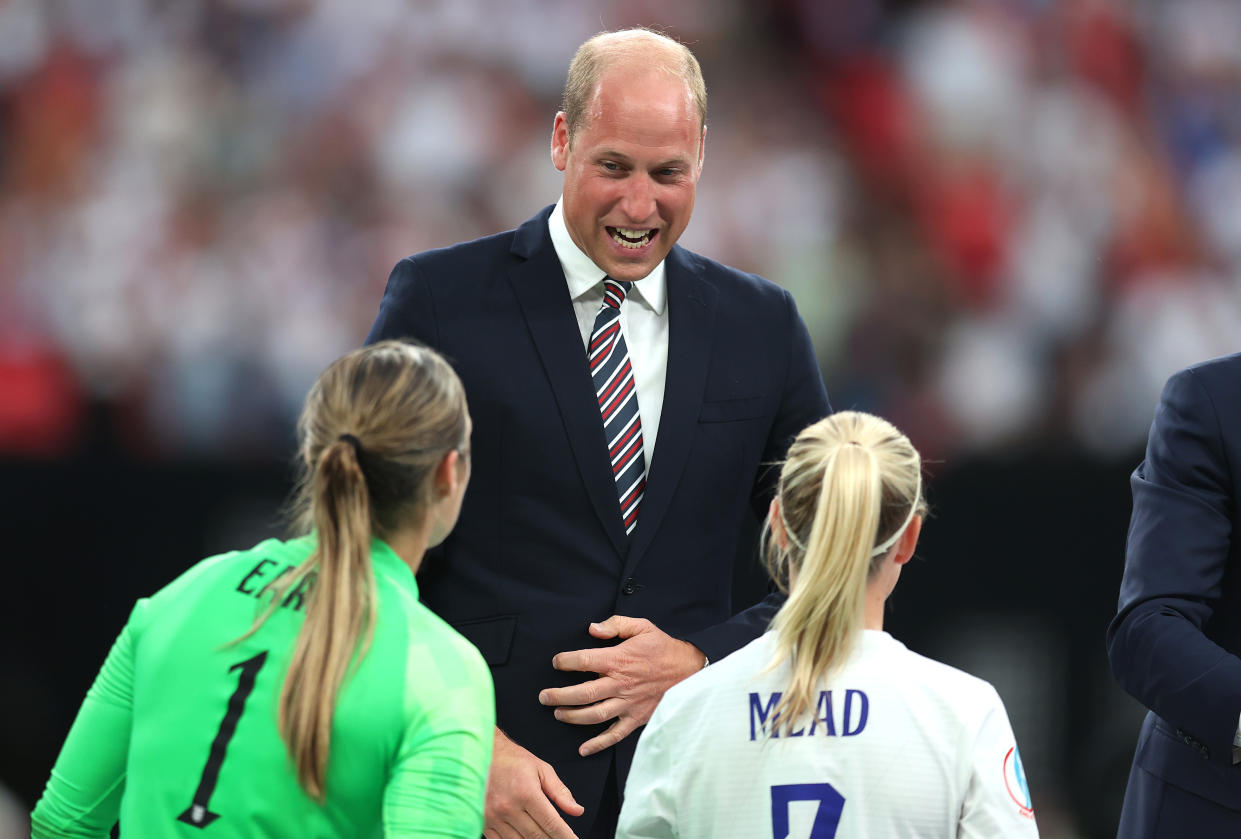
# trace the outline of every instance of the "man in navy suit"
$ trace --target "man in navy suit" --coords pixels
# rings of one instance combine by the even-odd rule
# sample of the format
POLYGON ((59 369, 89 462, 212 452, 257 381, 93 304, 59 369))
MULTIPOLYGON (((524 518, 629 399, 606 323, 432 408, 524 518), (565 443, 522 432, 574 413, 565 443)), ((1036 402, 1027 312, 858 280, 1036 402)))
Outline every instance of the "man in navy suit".
POLYGON ((611 836, 639 728, 667 688, 760 635, 776 610, 771 598, 735 616, 731 608, 731 569, 744 516, 765 514, 776 463, 797 431, 830 411, 809 336, 789 293, 759 277, 740 272, 675 246, 690 219, 705 149, 706 92, 697 62, 685 46, 647 30, 596 35, 575 56, 551 139, 552 162, 564 175, 562 197, 515 230, 406 258, 394 268, 368 341, 409 336, 430 344, 448 356, 465 384, 473 418, 474 475, 455 534, 425 565, 419 581, 426 603, 478 646, 493 669, 499 724, 487 801, 487 836, 611 836), (607 369, 593 366, 602 347, 623 376, 625 428, 613 434, 607 369))
POLYGON ((1118 613, 1108 630, 1109 655, 1114 674, 1121 685, 1151 710, 1141 728, 1118 831, 1120 839, 1153 839, 1157 837, 1241 837, 1241 680, 1241 354, 1204 362, 1173 375, 1167 383, 1154 418, 1145 459, 1131 477, 1133 506, 1118 613))

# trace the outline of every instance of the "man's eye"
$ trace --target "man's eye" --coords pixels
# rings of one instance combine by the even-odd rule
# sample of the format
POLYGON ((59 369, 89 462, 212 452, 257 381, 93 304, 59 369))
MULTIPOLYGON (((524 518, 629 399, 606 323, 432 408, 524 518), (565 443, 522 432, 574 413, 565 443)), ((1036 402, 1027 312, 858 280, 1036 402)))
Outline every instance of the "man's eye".
POLYGON ((615 172, 620 171, 620 167, 617 163, 610 161, 605 161, 601 163, 602 168, 608 171, 615 172))

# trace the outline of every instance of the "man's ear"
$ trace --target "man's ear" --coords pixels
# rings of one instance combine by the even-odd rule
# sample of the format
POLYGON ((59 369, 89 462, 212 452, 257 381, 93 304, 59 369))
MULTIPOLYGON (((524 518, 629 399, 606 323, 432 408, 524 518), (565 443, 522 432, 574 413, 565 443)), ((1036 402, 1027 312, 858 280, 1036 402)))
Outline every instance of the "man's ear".
POLYGON ((705 161, 705 145, 707 133, 707 128, 704 124, 700 138, 700 144, 698 160, 697 173, 696 177, 700 177, 702 172, 705 161))
POLYGON ((563 172, 567 166, 570 140, 566 114, 561 110, 555 116, 551 141, 551 156, 553 164, 557 170, 563 172))

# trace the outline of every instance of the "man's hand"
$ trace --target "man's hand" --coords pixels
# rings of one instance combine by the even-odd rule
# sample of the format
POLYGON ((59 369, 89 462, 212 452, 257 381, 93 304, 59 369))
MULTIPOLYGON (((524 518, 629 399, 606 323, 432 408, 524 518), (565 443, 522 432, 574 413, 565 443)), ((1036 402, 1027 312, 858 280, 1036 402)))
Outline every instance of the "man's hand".
POLYGON ((570 790, 558 777, 552 766, 511 740, 498 727, 495 731, 493 752, 485 803, 484 838, 489 839, 578 839, 557 812, 556 807, 572 816, 581 816, 585 809, 575 801, 570 790))
POLYGON ((618 638, 626 639, 616 646, 558 653, 552 660, 557 670, 599 673, 600 678, 568 687, 545 689, 538 696, 542 705, 557 706, 554 716, 561 721, 581 725, 598 724, 612 719, 616 720, 608 729, 579 746, 579 754, 588 756, 616 744, 649 720, 658 702, 668 688, 702 668, 707 658, 695 645, 668 636, 648 620, 615 615, 605 621, 589 626, 590 635, 600 639, 618 638))

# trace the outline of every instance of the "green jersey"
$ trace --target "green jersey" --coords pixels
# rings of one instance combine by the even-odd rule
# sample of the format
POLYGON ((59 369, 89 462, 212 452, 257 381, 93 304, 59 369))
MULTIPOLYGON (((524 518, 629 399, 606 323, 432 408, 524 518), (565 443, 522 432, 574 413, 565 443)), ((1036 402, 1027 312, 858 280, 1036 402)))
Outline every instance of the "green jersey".
POLYGON ((270 598, 260 597, 266 586, 301 563, 314 548, 313 536, 286 542, 268 540, 251 549, 205 559, 155 595, 138 602, 85 699, 32 818, 32 836, 107 836, 118 815, 123 835, 196 837, 363 836, 476 837, 481 835, 484 792, 491 756, 495 710, 490 672, 476 649, 418 601, 418 588, 410 568, 381 540, 371 542, 378 613, 369 652, 349 671, 338 694, 332 726, 325 804, 319 805, 300 789, 289 753, 277 730, 277 706, 289 660, 304 617, 306 584, 291 587, 256 633, 235 644, 270 598))

